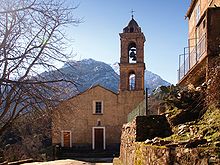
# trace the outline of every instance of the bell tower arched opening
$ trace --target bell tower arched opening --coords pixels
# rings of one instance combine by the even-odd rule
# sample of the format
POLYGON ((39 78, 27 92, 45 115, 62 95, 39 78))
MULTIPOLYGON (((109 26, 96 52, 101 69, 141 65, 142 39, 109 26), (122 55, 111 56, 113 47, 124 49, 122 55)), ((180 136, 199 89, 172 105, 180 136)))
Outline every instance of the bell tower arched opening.
POLYGON ((130 91, 135 90, 136 82, 136 76, 134 71, 131 71, 129 74, 129 89, 130 91))
POLYGON ((137 62, 137 58, 136 54, 137 54, 136 44, 133 42, 131 42, 128 46, 128 55, 129 63, 136 63, 137 62))

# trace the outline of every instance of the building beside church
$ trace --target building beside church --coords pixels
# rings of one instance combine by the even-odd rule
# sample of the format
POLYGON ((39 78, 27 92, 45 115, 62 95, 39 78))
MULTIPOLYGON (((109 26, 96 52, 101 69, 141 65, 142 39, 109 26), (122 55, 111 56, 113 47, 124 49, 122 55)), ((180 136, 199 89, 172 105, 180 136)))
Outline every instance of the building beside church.
POLYGON ((144 100, 144 74, 145 70, 144 55, 144 49, 145 37, 141 30, 141 28, 133 17, 120 35, 121 47, 121 54, 119 66, 120 66, 120 81, 118 93, 109 90, 102 86, 98 85, 94 86, 79 94, 63 102, 53 111, 52 118, 52 141, 53 145, 60 145, 63 147, 70 147, 78 149, 106 150, 119 147, 122 125, 127 122, 127 115, 144 100))
POLYGON ((219 73, 220 67, 220 0, 192 0, 189 8, 186 14, 186 18, 188 18, 188 46, 184 48, 184 53, 179 56, 179 85, 185 85, 192 84, 195 86, 201 85, 205 82, 209 85, 207 101, 210 103, 215 102, 220 100, 220 71, 219 73))

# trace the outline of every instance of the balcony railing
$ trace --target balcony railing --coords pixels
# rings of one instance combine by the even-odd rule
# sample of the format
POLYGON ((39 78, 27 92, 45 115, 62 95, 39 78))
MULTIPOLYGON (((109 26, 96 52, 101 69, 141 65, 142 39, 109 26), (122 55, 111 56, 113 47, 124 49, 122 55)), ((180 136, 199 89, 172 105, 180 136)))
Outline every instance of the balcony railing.
POLYGON ((192 46, 186 47, 184 49, 184 53, 180 55, 179 56, 179 62, 178 77, 178 81, 180 81, 188 72, 194 65, 196 65, 206 51, 206 34, 204 34, 200 39, 198 42, 196 38, 194 39, 189 39, 188 41, 190 46, 192 41, 198 44, 194 45, 196 46, 192 46))

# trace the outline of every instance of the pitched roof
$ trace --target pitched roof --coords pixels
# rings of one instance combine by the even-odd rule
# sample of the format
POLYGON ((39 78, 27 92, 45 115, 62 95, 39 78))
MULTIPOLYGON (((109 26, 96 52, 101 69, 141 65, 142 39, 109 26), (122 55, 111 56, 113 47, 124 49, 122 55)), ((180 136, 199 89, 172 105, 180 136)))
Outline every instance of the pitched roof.
POLYGON ((94 85, 89 88, 83 92, 81 93, 83 93, 94 88, 99 87, 100 87, 108 91, 113 93, 114 94, 119 94, 115 92, 114 91, 107 88, 99 84, 95 84, 97 85, 94 85))
MULTIPOLYGON (((116 95, 117 95, 119 94, 115 92, 99 84, 95 84, 97 85, 94 85, 90 87, 84 91, 73 96, 66 100, 69 100, 73 98, 83 94, 84 93, 88 92, 90 90, 95 89, 93 88, 99 87, 103 88, 103 89, 108 91, 116 95)), ((65 100, 64 99, 64 101, 65 101, 65 100)))
POLYGON ((128 26, 137 27, 139 27, 138 23, 132 18, 129 23, 128 26))
POLYGON ((134 32, 141 32, 141 29, 135 19, 132 17, 132 18, 129 22, 127 26, 123 29, 123 32, 129 33, 134 32), (132 29, 134 30, 131 30, 132 29))
POLYGON ((188 9, 187 14, 186 12, 186 17, 190 17, 196 4, 198 0, 191 0, 191 3, 189 8, 188 9))

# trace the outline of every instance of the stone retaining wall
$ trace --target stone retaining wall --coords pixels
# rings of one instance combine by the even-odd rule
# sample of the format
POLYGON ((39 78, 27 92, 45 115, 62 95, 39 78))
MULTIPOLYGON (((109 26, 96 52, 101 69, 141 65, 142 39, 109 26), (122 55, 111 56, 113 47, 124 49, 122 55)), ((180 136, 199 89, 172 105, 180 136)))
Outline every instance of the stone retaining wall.
MULTIPOLYGON (((220 164, 220 159, 216 155, 216 148, 206 148, 202 147, 192 148, 187 148, 183 146, 176 144, 168 142, 167 144, 165 140, 163 145, 161 140, 157 143, 148 141, 158 141, 156 140, 150 140, 148 139, 142 142, 137 142, 138 137, 137 129, 139 124, 140 124, 139 120, 147 119, 146 117, 142 118, 137 119, 137 118, 130 123, 123 125, 121 140, 120 155, 119 159, 114 159, 114 165, 207 165, 211 164, 214 165, 220 164)), ((161 125, 161 129, 163 129, 163 125, 161 125)), ((152 119, 156 117, 153 115, 152 119)), ((148 115, 148 119, 151 117, 148 115)), ((154 125, 156 123, 150 123, 154 125)), ((148 126, 144 126, 150 128, 148 124, 148 126)), ((157 137, 153 139, 158 139, 157 137)), ((142 120, 142 124, 144 123, 142 120)), ((142 133, 144 134, 144 130, 142 133)))
POLYGON ((220 160, 214 156, 211 156, 212 150, 207 150, 204 148, 194 148, 172 147, 160 146, 152 145, 148 145, 140 142, 136 142, 128 148, 124 148, 123 151, 120 156, 120 164, 127 165, 211 165, 209 164, 215 165, 220 164, 220 160))

